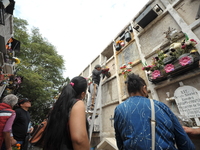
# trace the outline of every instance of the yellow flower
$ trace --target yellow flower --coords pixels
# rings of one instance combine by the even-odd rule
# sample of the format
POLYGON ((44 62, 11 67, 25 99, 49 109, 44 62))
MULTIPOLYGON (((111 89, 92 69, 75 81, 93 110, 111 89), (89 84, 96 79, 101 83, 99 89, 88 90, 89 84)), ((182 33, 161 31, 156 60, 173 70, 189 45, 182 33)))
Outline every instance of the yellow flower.
POLYGON ((190 52, 190 53, 194 53, 198 51, 196 49, 192 49, 190 52))
POLYGON ((167 57, 169 56, 166 54, 164 54, 165 59, 167 57))

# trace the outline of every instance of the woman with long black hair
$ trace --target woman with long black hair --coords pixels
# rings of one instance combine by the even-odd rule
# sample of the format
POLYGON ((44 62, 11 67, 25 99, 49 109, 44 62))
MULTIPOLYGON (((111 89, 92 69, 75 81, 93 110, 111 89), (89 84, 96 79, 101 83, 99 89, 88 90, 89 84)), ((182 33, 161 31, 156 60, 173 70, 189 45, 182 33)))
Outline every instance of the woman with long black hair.
POLYGON ((63 89, 58 99, 54 105, 49 117, 46 129, 45 128, 44 139, 44 150, 88 150, 90 149, 89 138, 88 139, 87 125, 85 113, 85 106, 83 101, 81 100, 85 97, 87 86, 87 82, 85 78, 80 76, 79 76, 72 78, 71 82, 66 85, 63 89))

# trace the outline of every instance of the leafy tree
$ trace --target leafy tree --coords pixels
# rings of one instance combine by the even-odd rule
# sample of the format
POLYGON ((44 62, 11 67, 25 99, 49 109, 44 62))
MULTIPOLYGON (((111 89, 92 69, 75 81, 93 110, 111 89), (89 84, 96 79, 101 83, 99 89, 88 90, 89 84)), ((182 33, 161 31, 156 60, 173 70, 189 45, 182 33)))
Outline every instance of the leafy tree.
POLYGON ((32 100, 32 106, 30 109, 31 116, 34 123, 37 123, 42 121, 48 113, 50 108, 55 101, 55 97, 58 95, 59 91, 64 83, 70 79, 64 79, 62 75, 64 68, 64 61, 62 57, 57 52, 55 48, 52 44, 47 41, 47 39, 43 38, 39 31, 39 29, 35 27, 31 29, 30 34, 27 29, 28 25, 27 21, 19 18, 14 18, 14 38, 20 41, 21 43, 20 49, 20 53, 15 54, 22 62, 17 66, 17 70, 16 74, 23 77, 23 81, 19 89, 18 88, 18 93, 19 97, 26 97, 32 100))

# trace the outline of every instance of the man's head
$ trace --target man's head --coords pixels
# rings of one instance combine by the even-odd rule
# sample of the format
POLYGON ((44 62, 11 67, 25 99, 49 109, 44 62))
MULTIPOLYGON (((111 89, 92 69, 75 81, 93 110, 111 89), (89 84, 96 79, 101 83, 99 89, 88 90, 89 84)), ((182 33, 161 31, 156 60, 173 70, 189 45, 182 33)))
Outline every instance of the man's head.
POLYGON ((96 68, 99 72, 101 69, 101 67, 98 63, 95 67, 95 70, 96 68))
POLYGON ((18 99, 19 98, 15 95, 13 94, 9 94, 3 98, 2 101, 2 102, 7 104, 11 106, 12 107, 17 103, 18 99))
POLYGON ((31 104, 29 99, 27 98, 22 98, 18 101, 18 105, 22 108, 29 109, 27 108, 31 107, 31 104))

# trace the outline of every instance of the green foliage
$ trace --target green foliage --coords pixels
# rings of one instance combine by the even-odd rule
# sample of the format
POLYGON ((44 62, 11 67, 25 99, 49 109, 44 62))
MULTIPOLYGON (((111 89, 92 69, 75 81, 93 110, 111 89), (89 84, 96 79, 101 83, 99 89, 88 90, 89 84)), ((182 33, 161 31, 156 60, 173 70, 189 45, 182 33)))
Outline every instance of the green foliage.
POLYGON ((15 55, 22 61, 17 67, 17 75, 21 76, 23 77, 23 81, 18 91, 19 97, 26 97, 32 100, 32 106, 30 109, 30 111, 33 123, 38 123, 42 121, 48 113, 50 108, 53 104, 55 102, 54 98, 59 92, 63 84, 67 79, 64 79, 62 75, 64 68, 64 61, 62 57, 57 52, 54 46, 45 39, 40 33, 38 28, 33 28, 29 33, 27 29, 28 25, 27 21, 22 19, 14 18, 14 37, 21 42, 20 52, 15 55))

